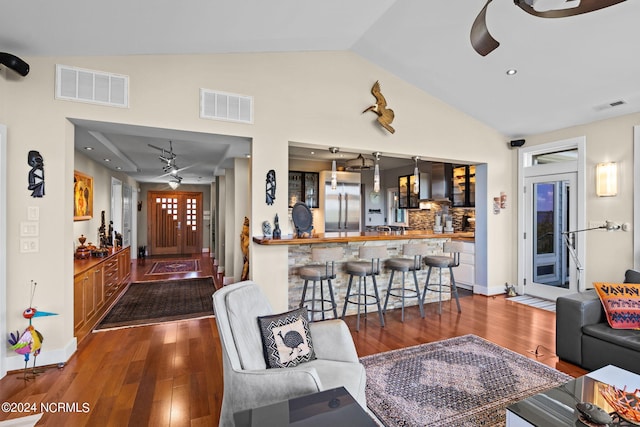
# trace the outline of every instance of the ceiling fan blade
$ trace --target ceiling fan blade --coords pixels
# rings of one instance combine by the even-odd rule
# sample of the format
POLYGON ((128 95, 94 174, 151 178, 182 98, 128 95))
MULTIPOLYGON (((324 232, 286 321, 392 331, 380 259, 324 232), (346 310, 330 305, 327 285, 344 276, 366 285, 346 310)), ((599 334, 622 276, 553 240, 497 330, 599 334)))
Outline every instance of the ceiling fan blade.
POLYGON ((492 37, 488 30, 486 22, 486 12, 489 4, 493 0, 487 0, 487 2, 474 21, 471 30, 470 37, 472 46, 480 55, 485 56, 497 48, 500 43, 492 37))
POLYGON ((514 0, 514 3, 524 11, 534 16, 546 18, 558 18, 572 16, 586 13, 609 7, 627 0, 581 0, 580 5, 577 7, 568 9, 552 10, 541 12, 537 11, 523 0, 514 0))

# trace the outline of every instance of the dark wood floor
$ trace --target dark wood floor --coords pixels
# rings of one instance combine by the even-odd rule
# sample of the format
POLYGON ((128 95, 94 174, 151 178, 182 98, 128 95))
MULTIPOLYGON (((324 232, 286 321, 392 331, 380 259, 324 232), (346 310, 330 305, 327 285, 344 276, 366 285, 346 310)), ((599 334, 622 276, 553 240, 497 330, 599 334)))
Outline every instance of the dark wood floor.
MULTIPOLYGON (((218 332, 213 317, 102 332, 91 334, 80 343, 78 350, 62 369, 50 368, 34 380, 25 382, 14 372, 0 381, 0 402, 33 403, 40 413, 40 403, 78 404, 80 412, 45 413, 38 425, 43 426, 206 426, 217 425, 222 397, 222 366, 218 332), (85 402, 88 410, 83 412, 85 402)), ((371 316, 362 324, 359 332, 355 332, 355 317, 347 318, 358 352, 361 356, 466 334, 474 334, 574 376, 583 375, 584 370, 561 361, 555 356, 555 314, 509 301, 503 296, 487 297, 466 293, 461 299, 462 313, 458 315, 454 304, 444 303, 442 316, 437 315, 437 304, 426 306, 426 319, 420 319, 417 309, 409 308, 402 323, 399 310, 389 311, 386 316, 386 328, 380 327, 376 316, 371 316)), ((148 259, 143 263, 134 263, 132 277, 135 281, 149 280, 145 274, 153 261, 148 259)), ((211 259, 203 256, 201 276, 213 276, 219 285, 222 280, 211 266, 211 259)), ((0 412, 0 421, 30 414, 24 411, 20 414, 0 412)), ((160 277, 154 275, 153 280, 165 280, 174 276, 160 277)))

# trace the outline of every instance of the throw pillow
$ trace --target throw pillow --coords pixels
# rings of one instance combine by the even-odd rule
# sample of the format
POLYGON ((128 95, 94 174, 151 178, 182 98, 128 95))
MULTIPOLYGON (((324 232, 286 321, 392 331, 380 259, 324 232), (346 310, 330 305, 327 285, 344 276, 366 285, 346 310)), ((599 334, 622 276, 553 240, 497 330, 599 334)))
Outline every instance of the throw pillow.
POLYGON ((285 313, 273 315, 258 317, 258 321, 261 332, 266 364, 268 368, 278 368, 293 367, 316 358, 308 325, 307 308, 303 307, 285 313))
POLYGON ((625 283, 623 284, 601 283, 594 283, 594 286, 603 305, 609 325, 615 329, 640 329, 640 284, 625 283))

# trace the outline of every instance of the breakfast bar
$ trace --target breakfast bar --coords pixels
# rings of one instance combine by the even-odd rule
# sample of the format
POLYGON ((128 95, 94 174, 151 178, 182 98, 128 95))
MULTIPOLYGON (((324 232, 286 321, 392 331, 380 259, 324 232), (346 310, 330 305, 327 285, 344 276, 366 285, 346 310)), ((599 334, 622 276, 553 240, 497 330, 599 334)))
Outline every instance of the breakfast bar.
MULTIPOLYGON (((336 301, 340 313, 345 297, 349 278, 344 269, 344 263, 358 259, 359 247, 364 245, 377 246, 381 245, 387 247, 387 258, 381 260, 381 273, 376 278, 379 295, 383 298, 386 294, 390 273, 385 267, 385 262, 388 258, 401 257, 403 244, 412 243, 425 243, 428 247, 428 252, 422 255, 441 255, 444 241, 455 240, 474 242, 474 232, 435 233, 425 230, 406 230, 402 231, 337 232, 320 233, 305 237, 298 237, 291 235, 276 239, 269 237, 253 237, 254 243, 261 245, 288 245, 288 277, 289 283, 288 304, 291 309, 298 307, 301 297, 304 281, 298 274, 299 268, 311 263, 311 245, 320 245, 324 247, 342 247, 344 251, 344 258, 336 263, 337 278, 332 281, 336 301)), ((426 277, 426 268, 417 272, 420 289, 423 290, 426 277)), ((438 300, 438 294, 427 292, 424 304, 438 300)), ((395 297, 389 300, 390 308, 400 307, 401 301, 395 297)), ((449 272, 443 268, 442 277, 444 283, 449 283, 449 272)), ((356 308, 351 306, 347 309, 347 314, 355 314, 356 308)), ((417 301, 407 300, 404 306, 415 305, 417 301)), ((412 276, 407 274, 407 284, 411 284, 413 280, 412 276)), ((443 295, 443 300, 450 299, 450 295, 443 295)), ((437 276, 430 278, 432 282, 438 280, 437 276)), ((400 280, 397 274, 393 281, 400 280)))

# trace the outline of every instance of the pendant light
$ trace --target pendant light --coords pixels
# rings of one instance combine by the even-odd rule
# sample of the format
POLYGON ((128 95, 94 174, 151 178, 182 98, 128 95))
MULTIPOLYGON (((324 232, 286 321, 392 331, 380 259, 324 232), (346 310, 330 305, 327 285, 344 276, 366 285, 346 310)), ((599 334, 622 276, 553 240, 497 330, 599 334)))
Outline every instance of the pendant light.
POLYGON ((414 176, 413 193, 415 194, 419 194, 419 174, 418 163, 419 157, 414 155, 413 160, 415 161, 414 176))
POLYGON ((375 158, 374 173, 373 189, 374 193, 379 193, 380 191, 380 175, 379 166, 380 152, 374 152, 373 154, 375 158))
POLYGON ((332 161, 331 182, 331 188, 332 190, 336 190, 337 186, 337 167, 336 162, 335 155, 339 150, 339 148, 335 147, 331 147, 329 148, 330 152, 334 155, 334 157, 332 161))

